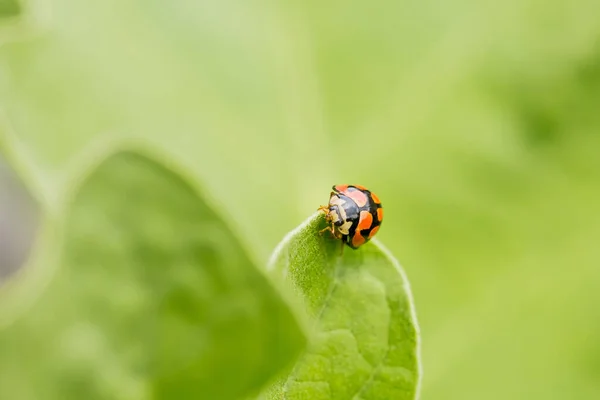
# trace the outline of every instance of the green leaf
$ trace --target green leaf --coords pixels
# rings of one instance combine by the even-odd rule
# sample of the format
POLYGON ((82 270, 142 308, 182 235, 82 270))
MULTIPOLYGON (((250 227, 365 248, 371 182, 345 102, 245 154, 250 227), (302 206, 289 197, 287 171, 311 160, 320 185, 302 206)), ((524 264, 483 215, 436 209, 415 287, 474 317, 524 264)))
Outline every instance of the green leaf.
POLYGON ((408 281, 400 266, 390 253, 375 239, 357 250, 346 248, 341 253, 339 241, 318 233, 325 225, 324 217, 318 212, 286 237, 274 251, 269 270, 294 293, 311 329, 311 345, 287 377, 271 388, 266 397, 272 399, 383 399, 405 400, 418 398, 420 383, 419 331, 408 281))
MULTIPOLYGON (((52 276, 35 303, 15 321, 0 332, 0 398, 5 399, 236 399, 257 391, 274 374, 293 361, 302 349, 304 337, 289 309, 264 276, 255 267, 225 223, 185 180, 171 169, 172 161, 163 165, 133 151, 122 151, 102 162, 84 182, 71 203, 64 229, 64 246, 59 266, 39 265, 25 272, 52 276)), ((5 306, 15 300, 9 291, 0 292, 0 305, 5 306)))

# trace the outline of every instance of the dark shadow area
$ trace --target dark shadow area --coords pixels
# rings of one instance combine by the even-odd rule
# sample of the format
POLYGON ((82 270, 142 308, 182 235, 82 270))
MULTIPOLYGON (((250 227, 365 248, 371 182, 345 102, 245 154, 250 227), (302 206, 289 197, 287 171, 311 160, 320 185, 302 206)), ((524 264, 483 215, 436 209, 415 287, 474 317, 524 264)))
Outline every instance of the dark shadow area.
POLYGON ((38 206, 23 184, 1 156, 0 158, 0 285, 5 282, 7 278, 25 264, 34 242, 40 215, 38 206))
POLYGON ((21 12, 22 7, 20 1, 16 0, 0 0, 0 18, 13 17, 19 15, 21 12))

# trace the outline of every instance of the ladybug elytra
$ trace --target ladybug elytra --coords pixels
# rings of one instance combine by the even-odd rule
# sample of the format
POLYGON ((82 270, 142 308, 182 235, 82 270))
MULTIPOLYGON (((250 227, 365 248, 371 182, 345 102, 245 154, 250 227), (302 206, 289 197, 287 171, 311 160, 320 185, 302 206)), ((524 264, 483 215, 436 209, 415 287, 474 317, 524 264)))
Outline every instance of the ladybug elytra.
POLYGON ((364 187, 359 185, 345 185, 333 185, 328 205, 318 208, 325 213, 326 220, 329 226, 322 231, 329 230, 334 237, 341 240, 351 248, 356 249, 370 240, 376 234, 379 229, 383 219, 383 209, 379 198, 373 193, 364 187))

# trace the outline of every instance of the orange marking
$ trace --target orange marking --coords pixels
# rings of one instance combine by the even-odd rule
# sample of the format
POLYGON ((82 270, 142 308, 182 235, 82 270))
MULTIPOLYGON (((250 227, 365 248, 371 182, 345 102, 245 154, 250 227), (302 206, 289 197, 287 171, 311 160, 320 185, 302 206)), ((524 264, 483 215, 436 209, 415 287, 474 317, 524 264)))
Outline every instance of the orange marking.
POLYGON ((373 218, 371 214, 367 211, 361 211, 360 214, 359 223, 357 229, 357 231, 361 230, 365 230, 370 228, 373 222, 373 218))
POLYGON ((348 187, 347 183, 346 185, 338 185, 334 186, 334 189, 339 192, 343 192, 347 191, 348 187))
POLYGON ((364 186, 360 185, 351 185, 360 190, 367 190, 364 186))
POLYGON ((380 200, 377 195, 371 192, 371 197, 376 204, 381 204, 380 200))
POLYGON ((368 201, 368 198, 365 193, 362 192, 357 190, 353 190, 355 191, 349 191, 344 194, 354 200, 359 207, 362 207, 366 205, 368 201))
POLYGON ((356 232, 352 240, 352 245, 356 248, 365 243, 366 242, 365 238, 361 235, 359 230, 356 230, 356 232))
POLYGON ((379 230, 379 226, 377 226, 373 228, 369 234, 368 238, 370 239, 375 236, 375 235, 378 231, 379 230))
POLYGON ((378 208, 377 211, 377 217, 380 223, 382 222, 383 218, 383 208, 378 208))

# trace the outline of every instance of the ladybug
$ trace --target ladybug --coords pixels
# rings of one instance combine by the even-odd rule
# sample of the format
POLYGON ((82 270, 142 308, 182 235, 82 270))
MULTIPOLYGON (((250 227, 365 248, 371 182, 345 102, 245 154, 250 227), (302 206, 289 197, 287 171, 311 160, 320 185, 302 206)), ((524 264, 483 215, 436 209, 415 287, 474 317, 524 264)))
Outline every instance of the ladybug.
POLYGON ((321 233, 329 230, 334 237, 341 240, 351 248, 356 249, 370 240, 378 231, 383 219, 383 209, 380 200, 376 195, 364 187, 359 185, 350 185, 344 184, 333 186, 328 205, 319 207, 319 210, 325 213, 326 220, 329 226, 321 231, 321 233))

